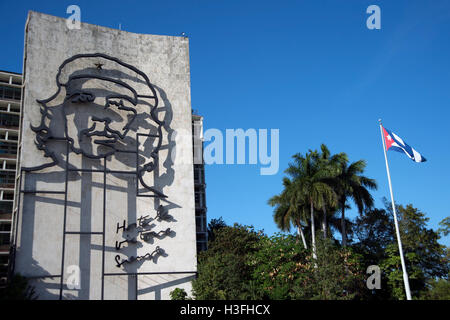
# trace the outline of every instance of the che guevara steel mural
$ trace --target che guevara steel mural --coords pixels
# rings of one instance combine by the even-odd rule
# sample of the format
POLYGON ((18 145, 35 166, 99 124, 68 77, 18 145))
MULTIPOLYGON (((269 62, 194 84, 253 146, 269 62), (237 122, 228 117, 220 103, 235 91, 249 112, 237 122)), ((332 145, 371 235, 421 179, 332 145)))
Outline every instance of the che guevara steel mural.
MULTIPOLYGON (((147 75, 139 69, 116 58, 102 53, 76 54, 62 62, 56 74, 56 91, 50 97, 37 101, 40 107, 40 121, 36 126, 30 125, 35 135, 35 145, 50 162, 30 167, 21 167, 22 171, 32 173, 56 166, 65 169, 66 184, 64 206, 67 207, 67 193, 68 171, 97 172, 104 172, 103 195, 102 299, 103 293, 105 270, 105 236, 106 174, 122 174, 136 176, 136 196, 144 196, 165 199, 166 195, 156 187, 147 183, 144 179, 144 175, 152 172, 158 168, 159 154, 162 147, 164 121, 157 117, 158 95, 147 75), (72 168, 69 159, 71 153, 96 161, 103 161, 103 167, 99 169, 72 168), (123 155, 130 170, 116 170, 107 168, 107 159, 111 159, 123 155), (139 158, 139 137, 152 140, 151 151, 144 157, 145 161, 139 158), (151 121, 151 125, 141 128, 142 117, 146 117, 151 121), (139 185, 145 189, 145 195, 139 192, 139 185)), ((156 211, 156 217, 151 219, 149 215, 128 222, 124 221, 121 228, 117 222, 117 233, 123 228, 125 241, 116 241, 115 250, 120 251, 124 245, 135 245, 139 240, 147 242, 173 235, 174 231, 169 228, 159 231, 149 231, 149 221, 162 220, 171 221, 171 217, 160 204, 156 211), (131 238, 125 237, 125 231, 132 231, 135 235, 131 238)), ((143 260, 154 260, 165 253, 161 247, 157 246, 146 254, 141 256, 133 256, 121 260, 120 255, 115 256, 115 265, 119 267, 143 260)), ((64 274, 64 252, 65 248, 63 239, 61 273, 64 274)), ((25 193, 38 193, 43 191, 35 190, 20 190, 25 193)), ((62 297, 63 277, 61 276, 60 298, 62 297)), ((64 222, 64 240, 66 232, 66 227, 64 222)))

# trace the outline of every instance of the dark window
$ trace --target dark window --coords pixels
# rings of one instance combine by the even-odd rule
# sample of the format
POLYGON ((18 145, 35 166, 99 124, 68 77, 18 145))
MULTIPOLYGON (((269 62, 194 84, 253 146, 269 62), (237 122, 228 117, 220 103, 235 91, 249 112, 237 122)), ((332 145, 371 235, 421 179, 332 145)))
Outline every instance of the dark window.
POLYGON ((14 164, 9 164, 7 163, 5 168, 8 169, 16 170, 16 165, 14 164))
POLYGON ((0 255, 0 264, 6 264, 8 263, 9 257, 6 255, 0 255))
POLYGON ((0 86, 0 98, 14 100, 20 100, 21 98, 21 88, 16 88, 5 86, 0 86))
POLYGON ((203 165, 194 165, 194 182, 197 184, 203 184, 205 183, 204 174, 204 169, 203 165))
POLYGON ((19 88, 14 88, 14 95, 13 99, 16 100, 21 100, 21 89, 19 88))
POLYGON ((0 154, 8 154, 13 155, 17 154, 17 145, 15 144, 11 144, 3 142, 0 142, 0 154))
POLYGON ((4 193, 3 196, 3 200, 14 200, 14 194, 12 193, 4 193))
POLYGON ((0 186, 3 185, 3 186, 8 185, 8 186, 12 185, 12 187, 14 187, 15 179, 15 173, 13 172, 0 172, 0 186))
POLYGON ((199 171, 195 169, 194 172, 194 178, 195 182, 198 182, 200 178, 199 171))
POLYGON ((3 245, 9 245, 10 243, 10 233, 8 232, 6 233, 0 233, 0 246, 3 245))
POLYGON ((7 222, 9 223, 0 223, 0 231, 8 231, 8 233, 11 229, 11 223, 7 222))
POLYGON ((8 214, 12 213, 13 209, 13 203, 9 202, 0 202, 0 213, 3 214, 8 214))
POLYGON ((13 88, 5 88, 4 91, 4 98, 7 99, 13 99, 14 97, 14 92, 13 88))
POLYGON ((199 232, 206 232, 206 221, 205 216, 201 215, 202 216, 196 216, 196 231, 199 232))
POLYGON ((207 250, 207 243, 205 242, 197 242, 197 252, 203 251, 207 250))
POLYGON ((206 241, 206 233, 197 233, 197 241, 206 241))
POLYGON ((0 126, 17 127, 19 127, 19 116, 17 115, 7 114, 1 113, 0 116, 0 126))

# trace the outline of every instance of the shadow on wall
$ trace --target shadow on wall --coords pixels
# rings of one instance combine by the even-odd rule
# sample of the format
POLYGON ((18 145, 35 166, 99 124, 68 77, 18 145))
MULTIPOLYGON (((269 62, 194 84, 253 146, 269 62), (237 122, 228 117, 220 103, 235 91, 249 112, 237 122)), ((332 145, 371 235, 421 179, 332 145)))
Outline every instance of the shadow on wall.
POLYGON ((141 289, 138 290, 138 296, 146 294, 149 294, 153 293, 154 295, 154 299, 157 300, 161 300, 162 298, 162 291, 165 289, 181 285, 191 281, 195 279, 195 275, 192 275, 188 276, 173 280, 169 281, 168 281, 167 277, 157 277, 157 280, 152 282, 157 282, 158 282, 158 279, 161 283, 155 285, 151 285, 145 288, 141 289))

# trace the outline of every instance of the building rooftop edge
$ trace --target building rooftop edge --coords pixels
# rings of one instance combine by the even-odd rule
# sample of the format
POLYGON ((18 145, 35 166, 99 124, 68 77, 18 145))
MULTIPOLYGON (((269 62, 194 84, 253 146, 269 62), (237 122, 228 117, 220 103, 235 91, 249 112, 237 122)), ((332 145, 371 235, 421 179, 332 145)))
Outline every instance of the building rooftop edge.
MULTIPOLYGON (((116 32, 122 32, 137 35, 160 37, 180 38, 188 40, 189 38, 186 36, 180 35, 176 36, 172 35, 163 35, 144 33, 140 33, 122 30, 120 29, 104 26, 99 25, 91 23, 81 21, 81 25, 86 25, 112 30, 116 32)), ((28 23, 29 17, 33 15, 37 15, 46 16, 55 19, 66 20, 66 18, 53 15, 33 10, 29 10, 28 13, 27 19, 27 23, 28 23)))
POLYGON ((12 72, 13 71, 1 70, 0 68, 0 73, 4 73, 11 74, 19 76, 22 76, 22 73, 12 72))

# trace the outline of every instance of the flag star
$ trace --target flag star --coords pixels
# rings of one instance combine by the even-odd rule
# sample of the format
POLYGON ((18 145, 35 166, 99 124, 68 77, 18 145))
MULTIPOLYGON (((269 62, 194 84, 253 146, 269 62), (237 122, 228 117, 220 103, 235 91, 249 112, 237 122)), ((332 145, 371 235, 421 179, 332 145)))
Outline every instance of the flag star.
POLYGON ((390 142, 392 140, 389 134, 387 137, 387 138, 390 142))

